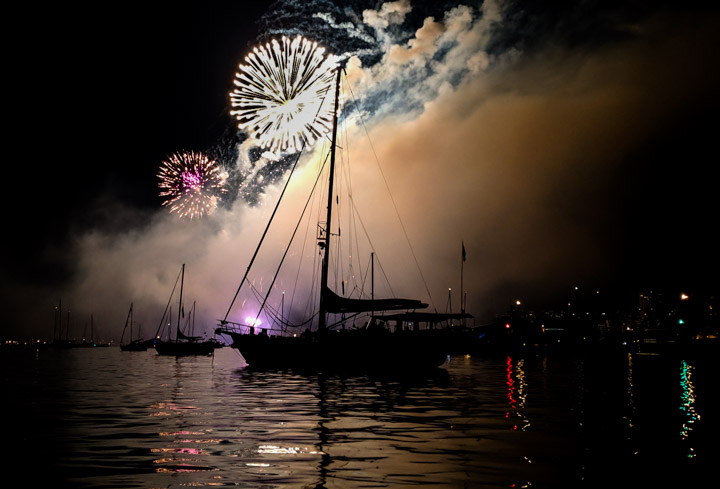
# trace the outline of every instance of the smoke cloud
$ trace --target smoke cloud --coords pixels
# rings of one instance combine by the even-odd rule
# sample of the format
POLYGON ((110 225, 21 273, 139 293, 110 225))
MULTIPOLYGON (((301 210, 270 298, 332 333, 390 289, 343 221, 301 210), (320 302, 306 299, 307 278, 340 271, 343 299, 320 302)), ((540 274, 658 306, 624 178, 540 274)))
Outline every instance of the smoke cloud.
MULTIPOLYGON (((572 44, 557 41, 533 44, 508 34, 520 17, 515 2, 485 1, 480 6, 452 5, 426 16, 411 0, 401 0, 366 9, 340 8, 322 1, 305 21, 322 26, 317 32, 328 47, 347 58, 340 158, 350 162, 351 172, 338 175, 341 187, 352 183, 352 198, 339 203, 338 216, 356 215, 355 224, 341 230, 342 252, 333 265, 353 263, 352 270, 330 285, 340 293, 367 286, 368 247, 350 247, 368 228, 380 267, 377 292, 422 299, 439 311, 459 310, 461 241, 468 252, 463 274, 468 310, 483 324, 518 296, 535 291, 538 301, 574 286, 618 280, 618 255, 623 249, 621 232, 629 229, 624 210, 633 191, 626 186, 627 165, 649 143, 707 99, 717 82, 717 70, 709 74, 706 65, 719 38, 711 18, 690 23, 691 16, 659 14, 612 26, 625 34, 612 42, 572 44), (392 289, 380 283, 386 274, 392 289)), ((91 313, 118 336, 131 300, 147 334, 154 333, 182 263, 187 263, 184 302, 197 301, 197 321, 210 334, 217 319, 225 315, 294 160, 269 154, 251 157, 251 141, 239 142, 231 173, 242 174, 235 197, 202 221, 182 221, 159 208, 140 229, 89 231, 78 237, 74 250, 76 261, 72 285, 62 292, 63 300, 82 315, 91 313)), ((244 288, 228 319, 242 321, 257 312, 324 160, 327 142, 302 156, 280 211, 249 277, 257 292, 244 288)), ((324 205, 319 197, 309 202, 305 221, 276 283, 270 307, 288 312, 293 292, 296 318, 313 308, 305 303, 320 254, 314 241, 324 205), (290 260, 301 255, 316 263, 300 268, 290 260)), ((300 6, 285 1, 263 19, 269 33, 293 35, 302 26, 293 20, 300 6)), ((45 299, 46 306, 55 302, 55 291, 45 299)), ((261 316, 264 325, 273 322, 271 317, 261 316)))

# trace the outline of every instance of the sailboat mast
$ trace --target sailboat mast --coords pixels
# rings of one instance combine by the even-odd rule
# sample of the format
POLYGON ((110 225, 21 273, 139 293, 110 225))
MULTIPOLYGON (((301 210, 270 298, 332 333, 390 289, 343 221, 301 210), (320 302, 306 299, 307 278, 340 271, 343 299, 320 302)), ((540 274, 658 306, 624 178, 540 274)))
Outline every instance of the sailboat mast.
POLYGON ((371 252, 371 299, 374 300, 374 252, 371 252))
POLYGON ((62 325, 61 324, 61 300, 59 300, 59 305, 55 309, 54 321, 53 342, 60 339, 62 325))
MULTIPOLYGON (((371 252, 371 300, 375 301, 374 300, 374 252, 371 252)), ((371 311, 371 318, 374 318, 374 311, 371 311)))
POLYGON ((326 310, 324 298, 325 292, 327 288, 329 268, 330 245, 331 223, 332 212, 333 190, 335 163, 337 128, 337 121, 339 105, 340 81, 341 81, 342 67, 338 66, 337 71, 333 119, 331 155, 329 174, 328 198, 326 222, 326 229, 322 267, 320 299, 319 308, 319 318, 318 331, 326 331, 326 310))
POLYGON ((176 340, 179 339, 181 315, 182 311, 182 297, 184 280, 184 276, 185 264, 183 264, 182 267, 181 277, 180 300, 178 312, 177 331, 176 336, 176 340))
POLYGON ((460 314, 465 314, 465 302, 463 299, 464 290, 463 277, 463 269, 465 266, 465 243, 462 243, 462 258, 460 261, 460 314))
POLYGON ((122 343, 124 339, 124 335, 128 327, 129 324, 130 326, 130 338, 129 342, 132 342, 133 337, 132 330, 132 310, 133 304, 131 301, 131 303, 126 321, 120 341, 122 345, 122 343))
POLYGON ((462 316, 462 326, 465 326, 465 318, 464 318, 466 303, 466 293, 464 289, 464 285, 463 281, 464 277, 463 275, 464 263, 466 260, 466 251, 464 245, 464 241, 461 241, 461 268, 460 285, 461 283, 460 292, 460 311, 462 316))
POLYGON ((130 341, 132 341, 133 337, 132 317, 132 313, 133 303, 131 302, 129 313, 130 327, 130 341))
POLYGON ((195 316, 196 318, 195 311, 196 303, 194 300, 192 308, 190 315, 191 313, 192 320, 191 325, 191 329, 190 336, 194 336, 195 316))

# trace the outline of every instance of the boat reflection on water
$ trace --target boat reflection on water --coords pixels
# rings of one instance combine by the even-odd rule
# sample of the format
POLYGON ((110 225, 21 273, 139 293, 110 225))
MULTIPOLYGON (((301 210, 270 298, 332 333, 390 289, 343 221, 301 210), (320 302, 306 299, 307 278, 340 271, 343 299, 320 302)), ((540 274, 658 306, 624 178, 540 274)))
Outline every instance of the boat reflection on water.
POLYGON ((432 372, 339 374, 247 369, 234 348, 217 350, 211 363, 198 355, 174 358, 151 355, 129 355, 118 348, 55 350, 6 349, 0 360, 5 373, 6 408, 14 421, 8 431, 8 466, 23 468, 24 482, 46 482, 69 487, 154 487, 215 485, 249 487, 345 487, 431 485, 437 487, 651 487, 669 481, 672 487, 705 487, 714 471, 720 425, 714 413, 720 412, 716 358, 677 358, 657 356, 573 354, 539 355, 455 356, 432 372))

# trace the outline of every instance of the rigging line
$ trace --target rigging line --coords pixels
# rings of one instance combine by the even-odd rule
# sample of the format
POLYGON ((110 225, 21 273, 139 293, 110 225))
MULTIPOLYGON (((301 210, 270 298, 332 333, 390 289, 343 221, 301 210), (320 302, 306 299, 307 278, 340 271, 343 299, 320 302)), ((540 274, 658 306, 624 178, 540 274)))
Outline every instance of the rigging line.
MULTIPOLYGON (((351 296, 347 293, 345 284, 350 284, 354 274, 353 265, 353 254, 352 250, 353 242, 353 229, 351 217, 352 213, 351 209, 352 205, 352 201, 350 201, 350 207, 346 212, 344 204, 341 210, 339 203, 338 206, 338 228, 340 228, 340 216, 344 213, 347 217, 348 225, 345 231, 347 238, 345 242, 338 231, 338 261, 340 269, 342 292, 345 297, 351 296), (346 255, 342 248, 347 243, 348 262, 347 271, 349 275, 345 277, 346 268, 343 264, 346 255)), ((340 167, 341 176, 338 180, 338 188, 345 184, 346 191, 348 196, 352 197, 352 191, 349 148, 349 141, 347 135, 347 125, 343 122, 342 128, 340 136, 343 142, 342 151, 340 157, 341 164, 340 167)))
POLYGON ((237 298, 243 284, 244 283, 257 255, 277 211, 294 172, 297 166, 300 157, 304 150, 306 142, 304 141, 301 149, 298 153, 290 173, 286 181, 275 207, 252 257, 244 275, 239 285, 228 309, 224 317, 223 322, 226 321, 237 298))
MULTIPOLYGON (((362 267, 360 261, 360 256, 359 233, 356 219, 354 217, 354 213, 353 209, 354 203, 352 189, 352 174, 350 169, 349 146, 349 141, 345 144, 348 146, 347 159, 347 183, 349 191, 350 201, 350 208, 349 217, 350 225, 349 227, 351 235, 349 239, 349 247, 351 254, 356 259, 358 270, 362 271, 362 267), (355 251, 353 253, 353 236, 354 238, 355 251)), ((357 289, 358 284, 354 272, 353 275, 354 287, 357 289)), ((345 129, 345 138, 348 139, 347 132, 345 129)), ((363 290, 361 287, 360 296, 362 296, 363 290)))
POLYGON ((177 277, 169 299, 164 312, 160 320, 160 323, 156 332, 155 338, 157 338, 160 333, 160 331, 163 326, 164 320, 173 297, 175 289, 176 289, 178 281, 179 281, 182 271, 178 273, 178 277, 177 277))
MULTIPOLYGON (((359 220, 362 228, 369 243, 372 250, 375 250, 375 248, 370 237, 370 234, 365 226, 360 214, 358 207, 355 204, 353 195, 351 191, 348 191, 350 203, 351 212, 349 212, 351 219, 354 224, 356 216, 358 221, 359 220)), ((396 296, 389 279, 378 256, 378 261, 382 273, 386 283, 390 291, 391 296, 396 296)), ((345 176, 346 184, 350 190, 351 189, 350 172, 345 170, 343 174, 344 178, 345 176)), ((357 241, 357 231, 356 233, 356 245, 358 256, 358 265, 359 263, 359 244, 357 241)), ((364 293, 365 279, 363 279, 362 290, 364 293)), ((345 165, 349 167, 349 153, 348 151, 347 156, 348 165, 345 165)), ((376 154, 376 160, 379 166, 379 161, 376 154)), ((398 220, 399 218, 399 212, 398 214, 398 220)), ((357 227, 357 224, 354 225, 357 227)), ((397 214, 397 207, 396 212, 397 214)), ((407 240, 407 233, 406 238, 407 240)), ((416 264, 417 266, 417 259, 416 264)), ((426 289, 427 291, 427 284, 426 289)), ((369 135, 368 138, 369 141, 369 135)), ((389 193, 389 187, 388 190, 389 193)), ((418 267, 419 270, 419 264, 418 267)))
POLYGON ((372 254, 368 259, 368 265, 365 270, 364 275, 360 278, 362 278, 361 283, 361 291, 363 295, 364 297, 365 295, 365 285, 367 278, 367 277, 370 272, 371 265, 370 262, 372 259, 372 254))
POLYGON ((341 214, 343 210, 338 200, 336 202, 338 220, 338 232, 336 241, 334 262, 335 268, 334 274, 335 284, 335 290, 342 290, 342 294, 345 295, 344 288, 345 277, 344 274, 344 253, 342 253, 342 249, 344 242, 341 231, 340 220, 341 214), (337 284, 339 279, 339 285, 337 284))
POLYGON ((396 295, 393 290, 389 280, 383 266, 382 267, 382 263, 376 252, 375 257, 375 258, 379 266, 386 283, 390 289, 392 296, 396 296, 396 295))
MULTIPOLYGON (((309 218, 308 220, 303 241, 300 253, 300 260, 298 260, 298 266, 297 270, 294 284, 293 288, 293 292, 290 299, 289 310, 292 310, 294 304, 295 296, 297 290, 297 286, 299 279, 300 273, 302 266, 305 249, 308 239, 308 235, 310 228, 310 224, 311 222, 309 218)), ((321 173, 329 157, 329 151, 319 171, 321 173)))
POLYGON ((319 275, 322 269, 322 259, 319 260, 320 254, 319 252, 317 253, 313 253, 313 263, 311 285, 309 295, 305 307, 305 314, 315 316, 317 311, 318 316, 319 314, 319 290, 318 292, 319 275))
MULTIPOLYGON (((368 241, 370 245, 371 249, 375 249, 369 234, 366 228, 357 208, 352 201, 352 208, 359 221, 368 241)), ((389 280, 385 274, 383 269, 383 275, 385 276, 386 282, 389 288, 392 295, 395 296, 395 294, 389 282, 389 280)), ((382 265, 381 268, 382 270, 382 265)))
POLYGON ((256 322, 263 310, 269 296, 272 291, 275 282, 289 250, 292 244, 298 229, 302 221, 308 206, 310 203, 314 192, 321 175, 325 162, 318 173, 318 175, 307 199, 303 209, 284 253, 281 259, 271 283, 268 287, 268 291, 256 316, 256 322))
MULTIPOLYGON (((300 157, 303 153, 307 143, 307 139, 303 138, 303 144, 298 153, 289 176, 288 177, 274 209, 257 247, 249 264, 244 276, 239 285, 223 320, 226 321, 243 284, 246 279, 249 272, 262 244, 277 211, 294 172, 299 161, 300 157)), ((319 105, 313 121, 317 120, 321 108, 329 91, 329 86, 323 95, 323 97, 319 105)))
MULTIPOLYGON (((313 254, 313 265, 312 270, 311 285, 307 301, 305 307, 305 315, 314 317, 319 314, 319 284, 322 280, 317 278, 322 272, 322 259, 319 257, 323 254, 319 251, 313 254)), ((329 178, 321 181, 321 188, 316 192, 317 208, 317 213, 316 222, 318 222, 318 228, 324 217, 323 210, 324 200, 323 195, 329 187, 329 178)), ((331 150, 327 154, 324 165, 331 156, 331 150)), ((332 148, 332 140, 328 139, 328 142, 332 148)))
MULTIPOLYGON (((347 162, 346 167, 346 177, 348 189, 348 194, 350 198, 350 209, 348 213, 349 217, 349 230, 350 234, 348 247, 351 255, 351 266, 355 266, 352 263, 352 257, 354 257, 358 270, 361 274, 362 270, 359 237, 357 222, 355 218, 352 179, 352 175, 350 155, 350 141, 347 129, 347 125, 343 125, 344 145, 347 149, 345 153, 347 162), (356 249, 353 252, 353 243, 356 249)), ((354 290, 358 290, 358 281, 354 268, 352 276, 354 285, 354 290)), ((363 297, 364 291, 364 282, 360 288, 358 293, 358 297, 363 297)))
MULTIPOLYGON (((373 144, 361 113, 358 112, 359 117, 364 130, 368 138, 369 143, 377 164, 384 182, 388 191, 392 203, 409 247, 428 295, 435 311, 438 312, 421 269, 403 222, 401 218, 393 196, 390 190, 389 186, 373 144)), ((350 83, 347 84, 353 99, 357 102, 351 87, 350 83)))
MULTIPOLYGON (((354 225, 355 233, 355 254, 358 261, 358 265, 362 271, 362 267, 360 265, 360 247, 358 239, 357 220, 359 220, 362 228, 371 247, 374 251, 374 247, 368 231, 365 227, 357 207, 354 203, 354 199, 352 191, 351 177, 351 173, 349 170, 349 151, 347 154, 347 164, 348 170, 343 173, 345 177, 348 188, 348 195, 350 202, 350 211, 348 212, 351 224, 350 229, 351 233, 354 225)), ((364 293, 365 281, 367 274, 366 270, 366 276, 362 278, 360 292, 360 296, 362 297, 364 293)), ((395 294, 386 275, 385 276, 386 282, 390 290, 391 295, 394 296, 395 294)), ((350 239, 351 243, 350 242, 351 255, 352 253, 352 239, 350 239)), ((357 281, 354 286, 357 288, 357 281)))
POLYGON ((330 325, 328 325, 328 329, 331 329, 340 324, 348 321, 355 318, 356 317, 362 313, 360 312, 356 312, 351 315, 343 318, 330 325))
MULTIPOLYGON (((266 304, 266 311, 269 311, 272 318, 274 322, 276 321, 282 325, 288 326, 294 328, 299 328, 313 321, 317 313, 300 323, 295 324, 284 320, 278 312, 276 308, 274 308, 268 304, 266 304)), ((262 298, 262 294, 252 283, 249 287, 251 291, 255 296, 259 303, 262 298)), ((237 324, 235 323, 229 322, 232 324, 237 324)))

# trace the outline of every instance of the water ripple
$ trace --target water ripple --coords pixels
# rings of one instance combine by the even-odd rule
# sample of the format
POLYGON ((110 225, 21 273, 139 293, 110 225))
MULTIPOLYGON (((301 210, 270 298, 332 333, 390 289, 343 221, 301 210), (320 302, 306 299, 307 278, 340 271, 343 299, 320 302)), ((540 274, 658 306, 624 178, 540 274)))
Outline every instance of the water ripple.
POLYGON ((28 483, 45 477, 72 487, 135 487, 206 486, 263 488, 458 487, 573 487, 585 480, 605 480, 608 465, 630 470, 636 465, 648 467, 657 460, 643 457, 647 452, 686 478, 708 461, 710 452, 706 447, 717 435, 714 365, 689 362, 651 365, 623 360, 610 364, 586 358, 455 358, 436 374, 415 378, 364 376, 301 375, 290 372, 254 372, 242 368, 237 354, 229 349, 218 350, 217 356, 176 359, 110 349, 43 353, 13 359, 12 369, 25 377, 6 377, 10 412, 17 421, 8 431, 12 461, 28 469, 28 483))

